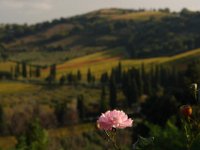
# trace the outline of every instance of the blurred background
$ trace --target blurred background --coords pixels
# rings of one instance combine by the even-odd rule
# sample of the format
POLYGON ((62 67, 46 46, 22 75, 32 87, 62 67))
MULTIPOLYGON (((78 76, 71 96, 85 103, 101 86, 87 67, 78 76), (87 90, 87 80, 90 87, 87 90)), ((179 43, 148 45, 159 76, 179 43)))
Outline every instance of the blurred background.
MULTIPOLYGON (((199 83, 200 79, 200 1, 175 0, 96 0, 0 0, 0 146, 2 150, 90 150, 113 149, 106 139, 104 134, 96 128, 96 121, 101 114, 107 110, 118 109, 125 111, 134 121, 134 127, 117 131, 117 140, 122 149, 131 149, 132 145, 140 135, 144 137, 155 137, 154 145, 147 149, 160 150, 186 150, 186 138, 182 129, 179 108, 182 104, 191 104, 199 114, 198 100, 189 88, 192 83, 199 83)), ((193 145, 192 149, 199 149, 200 145, 197 139, 193 145)))

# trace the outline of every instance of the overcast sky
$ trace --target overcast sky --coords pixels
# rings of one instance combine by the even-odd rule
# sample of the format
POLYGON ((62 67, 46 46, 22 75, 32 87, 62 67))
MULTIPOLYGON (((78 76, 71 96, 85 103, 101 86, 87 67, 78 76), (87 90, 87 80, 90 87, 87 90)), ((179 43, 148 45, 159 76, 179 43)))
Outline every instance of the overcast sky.
POLYGON ((63 17, 67 17, 76 15, 103 8, 132 8, 130 9, 144 8, 148 9, 155 8, 164 8, 168 7, 172 10, 176 10, 177 11, 183 8, 187 8, 191 10, 200 10, 200 0, 0 0, 0 23, 21 23, 19 24, 26 23, 34 23, 53 19, 63 17))

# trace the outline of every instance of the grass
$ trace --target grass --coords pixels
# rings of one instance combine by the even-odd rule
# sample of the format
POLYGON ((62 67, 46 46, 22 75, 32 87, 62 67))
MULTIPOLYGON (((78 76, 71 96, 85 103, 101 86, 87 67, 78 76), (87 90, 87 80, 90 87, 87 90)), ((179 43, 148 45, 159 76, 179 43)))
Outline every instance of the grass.
POLYGON ((48 130, 49 136, 55 138, 65 137, 69 137, 73 135, 73 136, 78 135, 79 135, 84 132, 92 131, 96 130, 95 123, 85 123, 87 124, 83 124, 70 126, 66 128, 52 129, 48 130))
POLYGON ((38 88, 39 87, 31 84, 16 82, 0 82, 0 93, 3 94, 9 94, 22 93, 30 91, 32 91, 38 88))
MULTIPOLYGON (((35 64, 45 65, 50 64, 57 63, 57 78, 59 79, 61 75, 65 75, 71 72, 75 74, 79 69, 81 72, 84 80, 86 79, 86 75, 89 68, 91 69, 91 72, 96 76, 97 80, 104 71, 110 73, 113 67, 116 67, 120 61, 124 69, 135 67, 139 67, 143 62, 147 66, 158 64, 171 65, 182 66, 186 66, 187 63, 194 59, 198 59, 200 55, 200 49, 196 49, 179 54, 172 56, 156 57, 152 58, 136 59, 127 59, 127 57, 124 48, 118 48, 110 50, 101 51, 103 47, 95 47, 97 51, 100 51, 93 54, 90 54, 78 57, 74 55, 77 55, 73 52, 71 55, 70 52, 54 52, 50 53, 40 52, 35 52, 19 54, 19 59, 29 59, 31 64, 35 64), (74 59, 67 60, 66 56, 74 59), (78 58, 72 58, 76 57, 78 58)), ((9 71, 10 73, 11 67, 15 67, 15 63, 7 61, 8 62, 0 62, 0 71, 9 71)), ((48 77, 49 72, 49 68, 42 70, 42 78, 48 77)), ((92 46, 87 48, 83 48, 89 53, 93 50, 92 46)), ((80 54, 78 52, 77 50, 77 54, 80 54)))
POLYGON ((0 61, 0 71, 6 71, 10 72, 12 67, 16 66, 15 65, 15 63, 14 62, 6 61, 7 62, 0 61))
MULTIPOLYGON (((137 67, 141 66, 142 62, 147 67, 153 65, 159 64, 168 65, 175 65, 180 66, 184 63, 185 65, 189 62, 194 59, 199 58, 200 54, 200 49, 197 49, 193 50, 183 53, 172 56, 157 57, 153 58, 135 59, 126 59, 125 54, 123 50, 119 48, 120 49, 116 49, 108 51, 104 51, 89 55, 88 55, 67 61, 64 63, 57 66, 57 70, 58 78, 62 75, 63 75, 70 72, 75 73, 79 70, 81 71, 84 78, 86 78, 86 73, 87 75, 88 68, 90 68, 92 73, 98 78, 99 78, 102 73, 105 72, 111 73, 110 72, 114 66, 115 68, 118 64, 120 60, 124 69, 127 69, 133 67, 137 67)), ((48 70, 44 70, 43 75, 46 76, 49 71, 48 70)))
POLYGON ((3 148, 5 150, 9 149, 13 147, 17 144, 17 141, 15 137, 13 136, 8 136, 6 137, 0 137, 0 148, 3 148))
MULTIPOLYGON (((75 125, 64 128, 52 129, 48 130, 48 134, 50 138, 56 138, 69 137, 73 135, 79 135, 83 133, 84 132, 93 131, 97 128, 95 128, 95 124, 93 123, 87 123, 85 124, 75 125)), ((7 149, 12 148, 17 144, 17 140, 16 137, 12 136, 7 136, 5 137, 0 137, 0 147, 4 148, 4 150, 7 149)))
MULTIPOLYGON (((12 55, 8 58, 11 60, 16 61, 25 61, 31 64, 38 65, 44 65, 42 66, 53 64, 57 64, 65 62, 67 60, 72 59, 90 54, 98 51, 101 51, 106 48, 104 47, 81 47, 81 46, 69 50, 63 51, 56 51, 52 52, 44 51, 38 51, 24 52, 20 52, 14 55, 12 55)), ((59 42, 61 42, 60 40, 59 42)), ((63 42, 65 42, 64 40, 63 42)), ((52 44, 54 44, 53 42, 52 44)), ((1 69, 1 65, 0 67, 1 69)))
MULTIPOLYGON (((118 62, 118 61, 125 57, 124 51, 120 48, 116 49, 115 49, 108 51, 96 52, 98 53, 88 55, 70 60, 64 63, 57 66, 57 74, 59 78, 60 76, 70 72, 77 73, 75 72, 79 69, 84 77, 87 73, 88 68, 90 68, 91 69, 93 73, 98 74, 100 75, 101 73, 112 69, 112 67, 119 63, 118 62)), ((48 69, 47 69, 43 71, 43 75, 46 76, 48 75, 49 71, 48 69)))
POLYGON ((111 19, 116 20, 133 20, 144 21, 149 19, 153 17, 156 19, 160 19, 164 17, 169 16, 170 14, 162 12, 154 11, 145 11, 143 12, 136 12, 130 13, 119 15, 115 15, 111 16, 111 19))

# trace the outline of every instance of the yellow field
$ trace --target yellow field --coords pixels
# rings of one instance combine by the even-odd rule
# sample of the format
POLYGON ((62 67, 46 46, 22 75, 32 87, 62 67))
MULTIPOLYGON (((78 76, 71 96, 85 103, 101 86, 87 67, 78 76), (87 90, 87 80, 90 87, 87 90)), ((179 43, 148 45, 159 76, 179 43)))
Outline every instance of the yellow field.
POLYGON ((65 137, 73 135, 73 136, 78 135, 84 132, 93 131, 96 129, 95 126, 97 124, 93 123, 87 123, 85 124, 75 125, 67 127, 68 128, 64 128, 52 129, 48 130, 49 136, 55 138, 65 137))
MULTIPOLYGON (((63 75, 70 72, 75 73, 79 70, 82 72, 83 78, 87 73, 89 67, 93 73, 98 79, 102 73, 105 72, 110 72, 112 68, 117 66, 119 62, 120 61, 124 69, 125 69, 133 67, 138 67, 143 63, 147 66, 158 64, 172 64, 170 63, 176 64, 180 64, 183 62, 188 62, 192 59, 194 58, 198 58, 200 55, 200 49, 196 49, 191 51, 179 54, 173 56, 161 57, 150 58, 140 59, 124 59, 124 54, 119 51, 115 50, 107 51, 100 52, 71 60, 57 66, 57 70, 58 78, 62 75, 63 75)), ((48 70, 44 70, 43 72, 43 76, 48 76, 46 75, 50 72, 48 70)))
POLYGON ((144 20, 147 20, 153 17, 156 19, 161 19, 163 17, 169 16, 170 14, 162 12, 152 11, 146 11, 142 12, 136 12, 125 14, 119 15, 115 15, 111 16, 111 19, 116 20, 142 20, 140 21, 144 20))
MULTIPOLYGON (((92 72, 94 72, 97 76, 103 72, 113 69, 111 68, 117 64, 118 64, 118 61, 123 59, 124 58, 124 54, 122 50, 118 49, 113 50, 100 52, 93 54, 92 54, 67 61, 65 63, 58 65, 57 66, 57 77, 59 78, 60 76, 70 72, 76 73, 78 69, 80 70, 83 75, 84 76, 87 72, 88 68, 90 68, 92 72)), ((45 77, 48 75, 49 71, 48 69, 47 69, 43 71, 43 77, 45 77)))
MULTIPOLYGON (((95 78, 99 78, 102 73, 105 72, 110 72, 112 68, 117 66, 120 61, 124 69, 126 69, 132 67, 137 67, 141 65, 143 62, 146 66, 150 65, 161 64, 167 64, 180 65, 186 63, 184 62, 189 62, 193 59, 198 58, 200 57, 200 49, 197 49, 186 52, 172 56, 159 57, 140 59, 126 59, 126 54, 124 50, 119 48, 116 49, 98 52, 94 54, 90 54, 85 56, 76 58, 57 65, 57 78, 60 78, 61 75, 65 75, 70 72, 75 73, 79 70, 80 70, 83 76, 83 78, 85 78, 88 70, 88 68, 90 68, 92 73, 97 77, 95 78)), ((0 71, 10 71, 12 66, 14 68, 15 64, 14 62, 0 62, 0 71)), ((49 73, 49 69, 45 69, 43 70, 42 71, 42 78, 43 78, 47 77, 49 73)))
POLYGON ((5 149, 3 150, 8 149, 9 149, 13 147, 17 144, 17 141, 15 137, 13 136, 8 136, 6 137, 0 137, 0 147, 3 148, 5 149))
POLYGON ((1 82, 0 80, 0 94, 10 94, 22 92, 32 91, 33 90, 38 89, 38 86, 37 86, 30 84, 15 82, 1 82))
POLYGON ((4 62, 0 61, 0 71, 11 71, 11 67, 14 67, 15 65, 15 63, 13 62, 7 62, 9 61, 4 62))
MULTIPOLYGON (((64 128, 52 129, 48 130, 48 134, 50 138, 55 138, 70 137, 72 135, 79 135, 84 132, 93 131, 96 129, 94 123, 85 123, 87 124, 83 124, 71 126, 64 128)), ((6 137, 0 137, 0 147, 4 148, 4 150, 7 149, 13 148, 17 143, 17 141, 15 137, 13 136, 8 136, 6 137)))

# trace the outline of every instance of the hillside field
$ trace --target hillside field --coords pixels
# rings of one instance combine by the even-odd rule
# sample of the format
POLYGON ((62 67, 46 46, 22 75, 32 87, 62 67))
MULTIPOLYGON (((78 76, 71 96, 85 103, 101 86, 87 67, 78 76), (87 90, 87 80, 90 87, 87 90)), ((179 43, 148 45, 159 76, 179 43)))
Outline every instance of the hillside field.
MULTIPOLYGON (((142 65, 140 64, 144 64, 146 67, 159 64, 168 65, 174 65, 179 67, 179 69, 180 69, 186 65, 186 64, 192 60, 199 59, 200 53, 200 49, 196 49, 179 54, 171 56, 159 57, 140 59, 128 59, 127 56, 126 52, 122 48, 118 48, 116 49, 98 52, 94 54, 91 54, 68 60, 63 63, 58 63, 57 66, 57 78, 59 79, 61 75, 65 75, 68 73, 72 73, 76 74, 78 70, 80 70, 82 74, 84 80, 86 79, 86 75, 89 68, 91 71, 96 77, 98 80, 102 73, 106 72, 110 73, 110 72, 114 66, 115 67, 121 62, 123 69, 127 69, 133 67, 138 67, 142 65)), ((0 71, 7 71, 9 72, 16 64, 16 63, 8 61, 6 62, 0 62, 0 71)), ((49 72, 49 68, 42 70, 42 78, 46 78, 48 76, 49 72)))

